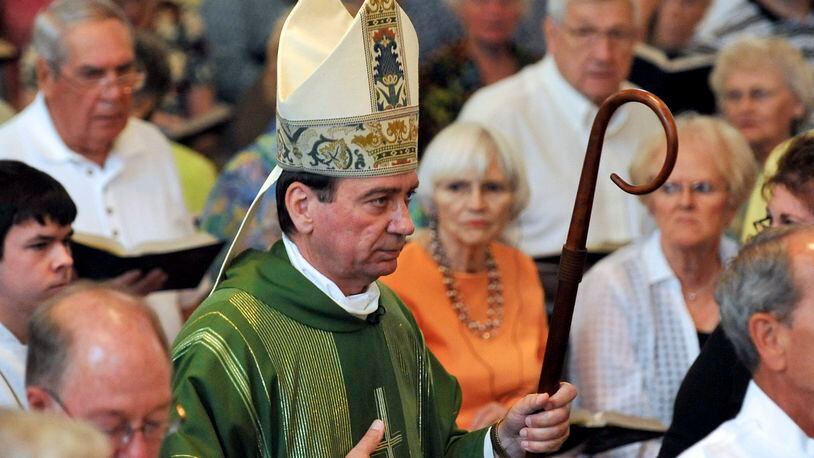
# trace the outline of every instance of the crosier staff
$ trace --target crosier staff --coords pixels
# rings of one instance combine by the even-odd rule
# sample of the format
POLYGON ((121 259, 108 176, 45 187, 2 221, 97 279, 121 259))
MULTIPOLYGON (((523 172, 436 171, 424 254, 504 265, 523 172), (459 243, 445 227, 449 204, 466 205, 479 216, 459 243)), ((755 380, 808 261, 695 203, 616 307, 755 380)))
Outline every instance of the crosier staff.
MULTIPOLYGON (((639 102, 649 107, 658 116, 667 136, 667 152, 665 161, 656 177, 649 183, 642 185, 630 185, 615 173, 611 174, 611 180, 625 192, 638 195, 650 193, 660 187, 667 179, 671 173, 677 157, 678 141, 675 123, 667 106, 656 96, 643 90, 627 89, 618 92, 606 99, 600 107, 592 126, 566 242, 563 248, 558 273, 558 287, 556 292, 553 313, 550 324, 542 370, 537 392, 553 395, 558 389, 562 374, 578 286, 582 278, 586 255, 585 247, 594 197, 602 148, 606 129, 615 110, 626 102, 639 102)), ((527 454, 528 458, 539 455, 527 454)))

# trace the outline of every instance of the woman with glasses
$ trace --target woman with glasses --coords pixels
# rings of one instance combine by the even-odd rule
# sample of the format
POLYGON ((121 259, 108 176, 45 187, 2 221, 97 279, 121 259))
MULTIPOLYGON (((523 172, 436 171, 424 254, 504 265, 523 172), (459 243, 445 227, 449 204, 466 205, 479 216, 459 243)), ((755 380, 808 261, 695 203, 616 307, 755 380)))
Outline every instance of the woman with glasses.
MULTIPOLYGON (((659 457, 675 457, 710 433, 722 423, 735 417, 740 410, 751 375, 735 354, 734 348, 719 325, 684 378, 676 398, 672 424, 666 434, 659 457)), ((759 230, 791 224, 803 224, 814 223, 814 135, 801 135, 792 140, 785 154, 779 162, 777 171, 764 185, 763 190, 768 199, 767 216, 753 223, 759 230)))
MULTIPOLYGON (((709 80, 720 114, 742 133, 749 143, 762 171, 769 173, 775 169, 777 155, 769 155, 774 149, 797 133, 805 125, 814 106, 814 72, 800 51, 781 38, 745 38, 735 42, 723 49, 717 58, 709 80)), ((766 203, 762 196, 763 177, 759 176, 753 189, 745 213, 739 216, 733 228, 744 240, 754 233, 751 224, 764 210, 766 203)))
POLYGON ((779 161, 777 172, 769 178, 763 187, 763 193, 768 198, 767 213, 764 218, 755 222, 755 229, 759 231, 766 227, 814 222, 814 137, 810 134, 804 134, 793 139, 779 161))
POLYGON ((792 137, 802 127, 814 104, 814 74, 801 53, 782 38, 745 38, 721 50, 710 77, 710 84, 716 97, 718 108, 723 117, 742 133, 749 143, 758 162, 762 166, 773 149, 784 141, 792 137))
POLYGON ((462 391, 462 404, 457 423, 461 428, 478 429, 501 419, 514 401, 535 390, 547 334, 547 323, 543 305, 543 291, 533 261, 523 253, 498 241, 507 226, 527 204, 529 194, 521 156, 501 135, 477 123, 463 122, 453 124, 441 132, 431 143, 422 159, 418 173, 420 184, 416 197, 431 221, 429 230, 418 234, 406 245, 399 258, 397 271, 381 280, 395 291, 413 313, 430 349, 447 371, 458 378, 462 391))
MULTIPOLYGON (((667 181, 661 188, 642 199, 659 228, 654 233, 618 251, 599 262, 585 276, 579 291, 572 327, 569 365, 573 382, 579 391, 579 406, 592 411, 615 411, 630 415, 655 419, 666 425, 670 423, 674 397, 682 378, 709 334, 719 322, 718 307, 713 296, 714 285, 727 259, 736 253, 737 245, 724 237, 724 231, 751 189, 756 172, 754 159, 747 143, 737 131, 722 120, 706 116, 688 115, 677 120, 680 149, 675 167, 667 181)), ((633 182, 640 183, 650 182, 662 165, 665 148, 663 135, 649 143, 638 153, 631 167, 633 182)), ((659 442, 652 441, 616 449, 612 456, 655 456, 659 442)))

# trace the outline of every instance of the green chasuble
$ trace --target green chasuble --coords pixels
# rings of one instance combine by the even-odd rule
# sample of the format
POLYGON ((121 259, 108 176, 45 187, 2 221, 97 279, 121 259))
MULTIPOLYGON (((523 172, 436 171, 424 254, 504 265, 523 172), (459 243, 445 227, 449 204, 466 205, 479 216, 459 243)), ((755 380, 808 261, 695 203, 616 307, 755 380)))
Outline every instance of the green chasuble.
POLYGON ((343 457, 358 442, 376 417, 386 423, 385 437, 373 457, 482 457, 486 429, 466 434, 455 426, 461 396, 458 384, 427 349, 413 317, 392 291, 380 283, 381 299, 375 319, 361 320, 347 313, 290 265, 283 243, 278 241, 269 252, 250 251, 241 256, 227 272, 225 282, 194 312, 173 345, 173 395, 186 411, 186 419, 166 437, 161 456, 300 457, 343 457))

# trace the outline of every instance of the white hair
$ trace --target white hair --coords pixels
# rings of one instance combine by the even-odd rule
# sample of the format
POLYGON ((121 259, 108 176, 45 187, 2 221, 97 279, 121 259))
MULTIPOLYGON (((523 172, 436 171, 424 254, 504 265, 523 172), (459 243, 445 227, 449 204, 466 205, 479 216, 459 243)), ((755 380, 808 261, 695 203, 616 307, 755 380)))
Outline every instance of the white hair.
POLYGON ((123 23, 128 30, 132 40, 134 35, 132 27, 122 10, 115 4, 107 0, 56 0, 46 9, 37 15, 34 22, 32 34, 32 44, 38 55, 42 57, 52 69, 57 69, 65 62, 67 51, 64 36, 68 29, 80 23, 110 19, 117 20, 123 23))
POLYGON ((497 159, 512 187, 513 195, 511 218, 515 218, 527 205, 529 198, 529 188, 525 173, 524 161, 510 140, 499 132, 479 123, 466 121, 453 123, 436 135, 422 156, 418 173, 420 185, 416 194, 418 201, 429 214, 434 213, 433 202, 433 194, 438 183, 446 179, 472 173, 480 177, 484 176, 493 158, 497 159))

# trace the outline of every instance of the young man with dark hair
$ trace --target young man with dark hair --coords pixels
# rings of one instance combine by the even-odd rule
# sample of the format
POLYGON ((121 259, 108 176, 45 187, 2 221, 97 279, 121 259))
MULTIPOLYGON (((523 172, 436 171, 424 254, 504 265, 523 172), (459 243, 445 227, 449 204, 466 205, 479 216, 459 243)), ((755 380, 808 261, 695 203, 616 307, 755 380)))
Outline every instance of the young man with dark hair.
POLYGON ((0 406, 25 407, 24 377, 28 335, 27 330, 28 322, 35 309, 41 302, 55 294, 71 280, 73 262, 69 244, 72 231, 71 224, 75 219, 77 210, 70 196, 58 182, 45 173, 17 161, 1 160, 0 165, 0 406))

